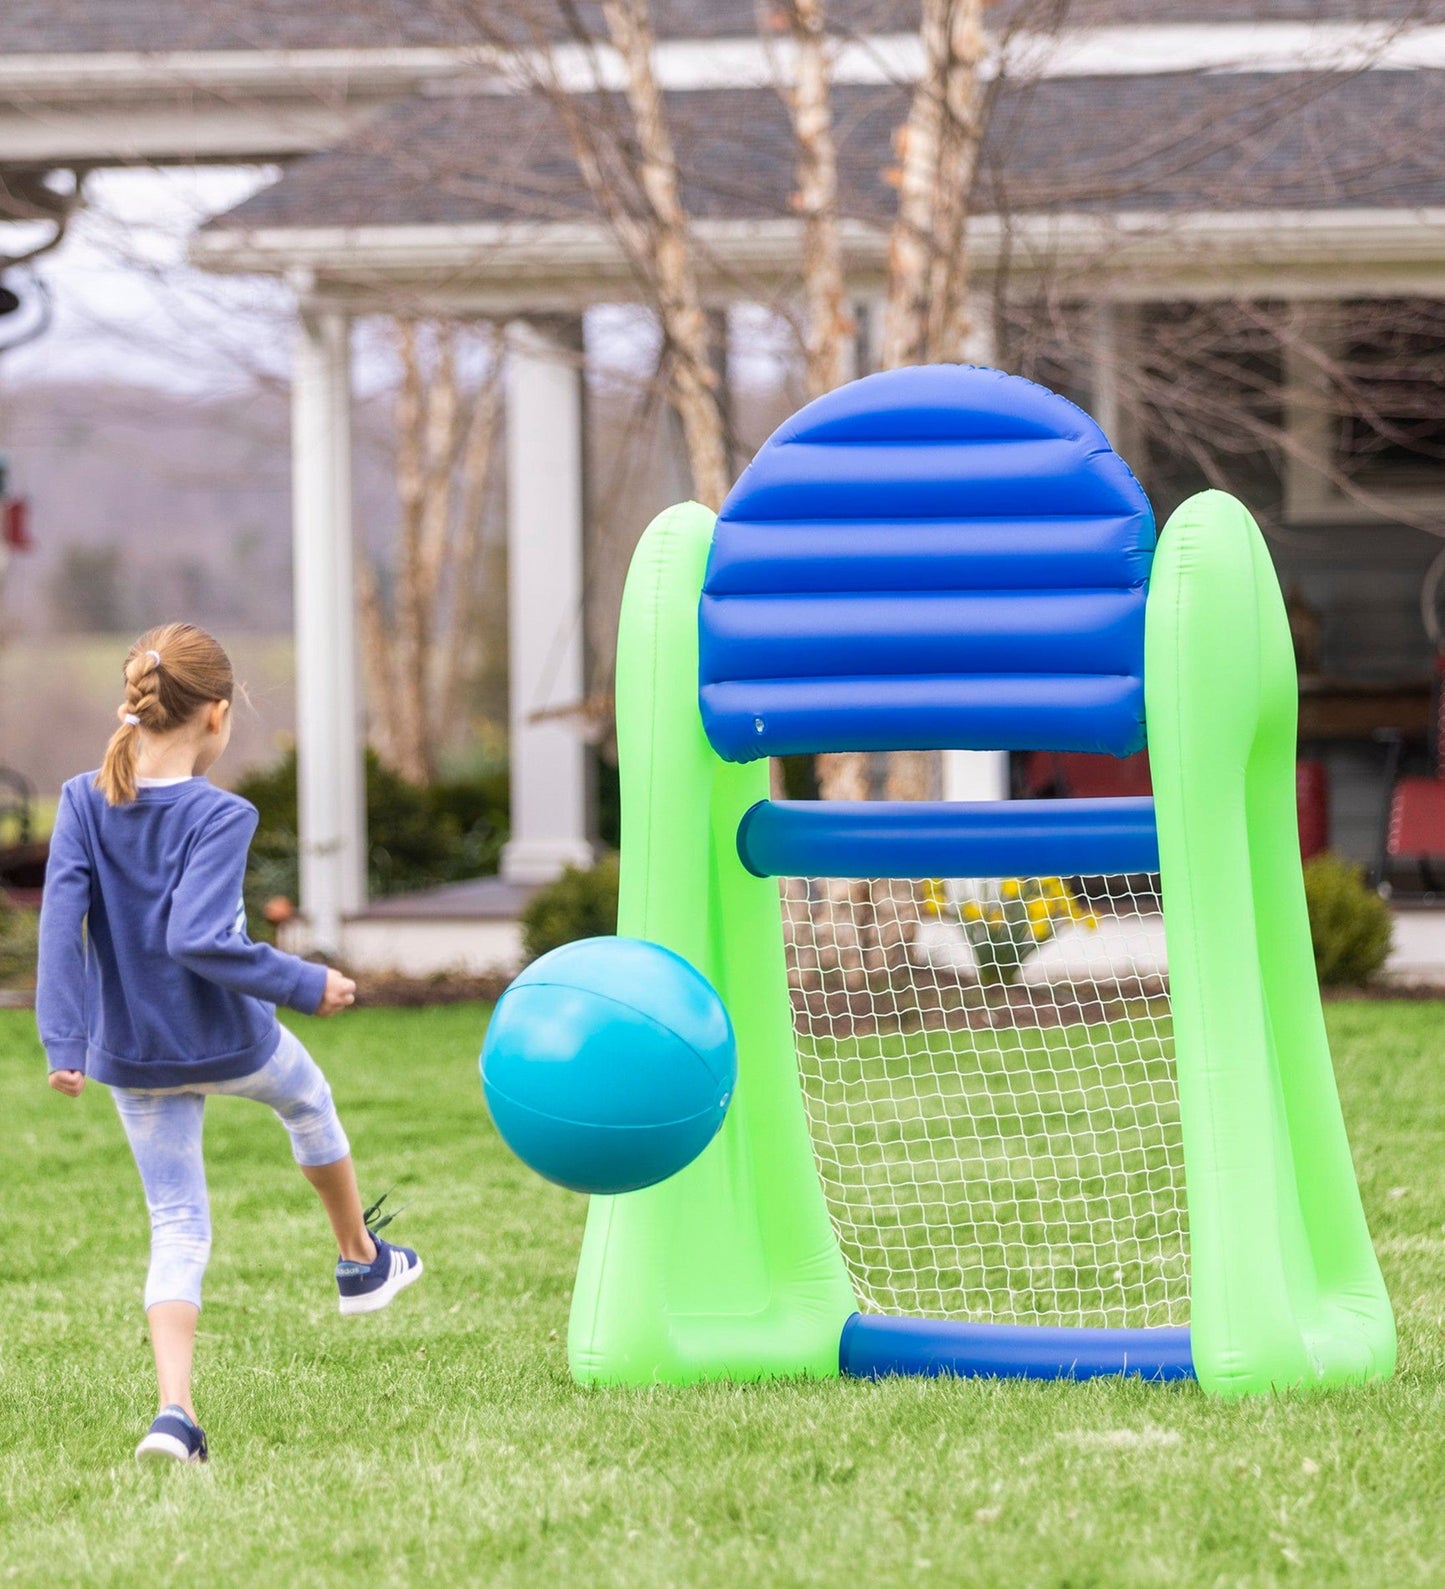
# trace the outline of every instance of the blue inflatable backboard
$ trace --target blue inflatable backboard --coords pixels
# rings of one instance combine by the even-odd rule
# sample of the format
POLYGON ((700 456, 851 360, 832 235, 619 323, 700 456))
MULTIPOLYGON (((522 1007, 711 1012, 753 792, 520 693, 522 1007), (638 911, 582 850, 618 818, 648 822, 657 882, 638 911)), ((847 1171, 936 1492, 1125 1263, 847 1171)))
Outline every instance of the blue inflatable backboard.
POLYGON ((989 369, 949 365, 890 371, 851 384, 811 403, 772 436, 739 480, 719 515, 700 604, 700 704, 706 732, 717 753, 734 762, 804 752, 913 749, 1078 750, 1128 755, 1144 745, 1142 669, 1145 595, 1155 539, 1152 510, 1139 484, 1093 421, 1072 403, 1030 382, 989 369))

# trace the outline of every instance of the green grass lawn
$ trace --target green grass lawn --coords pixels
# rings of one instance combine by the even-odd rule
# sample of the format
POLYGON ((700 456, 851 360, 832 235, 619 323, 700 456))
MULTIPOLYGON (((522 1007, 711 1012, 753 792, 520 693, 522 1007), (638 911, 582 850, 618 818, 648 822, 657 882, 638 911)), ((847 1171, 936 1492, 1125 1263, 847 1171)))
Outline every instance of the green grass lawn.
POLYGON ((402 1233, 425 1253, 429 1274, 382 1316, 347 1321, 337 1316, 324 1226, 274 1120, 253 1104, 223 1099, 210 1105, 207 1139, 216 1240, 201 1325, 197 1398, 215 1453, 208 1470, 140 1471, 130 1453, 152 1410, 152 1381, 139 1301, 147 1248, 141 1194, 111 1103, 99 1087, 74 1104, 47 1090, 30 1015, 0 1011, 5 1204, 0 1289, 0 1580, 20 1583, 285 1585, 967 1583, 1008 1585, 1440 1583, 1445 1572, 1445 1187, 1442 1183, 1444 1005, 1335 1004, 1328 1013, 1365 1200, 1401 1324, 1401 1372, 1388 1386, 1233 1404, 1206 1401, 1193 1386, 992 1384, 963 1382, 820 1383, 592 1392, 574 1389, 565 1370, 566 1313, 583 1203, 532 1178, 501 1147, 484 1114, 474 1069, 484 1010, 362 1011, 302 1032, 331 1077, 369 1191, 398 1182, 402 1233))

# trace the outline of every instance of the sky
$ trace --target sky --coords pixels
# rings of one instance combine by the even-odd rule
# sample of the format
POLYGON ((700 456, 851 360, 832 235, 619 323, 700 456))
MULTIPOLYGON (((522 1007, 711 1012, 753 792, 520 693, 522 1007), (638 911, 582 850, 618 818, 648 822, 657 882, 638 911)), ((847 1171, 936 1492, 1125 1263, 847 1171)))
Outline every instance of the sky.
MULTIPOLYGON (((51 291, 55 318, 45 335, 5 358, 4 375, 8 385, 35 379, 116 379, 143 382, 176 392, 215 392, 248 383, 257 373, 284 374, 288 357, 288 291, 277 283, 215 277, 186 264, 186 238, 210 216, 232 207, 275 176, 263 167, 95 172, 87 181, 85 203, 61 246, 34 262, 51 291)), ((43 236, 38 228, 11 228, 12 239, 43 236)))
MULTIPOLYGON (((34 263, 50 292, 55 314, 46 334, 4 358, 0 376, 10 388, 32 381, 124 381, 198 397, 243 389, 259 378, 286 379, 291 351, 293 300, 289 287, 273 279, 221 277, 187 263, 187 239, 211 217, 233 207, 279 175, 274 167, 205 167, 97 171, 86 182, 86 200, 60 246, 34 263)), ((589 314, 589 352, 602 365, 644 377, 651 372, 656 338, 640 327, 637 311, 618 308, 589 314)), ((778 331, 760 316, 734 333, 734 378, 760 384, 776 379, 781 351, 778 331)), ((394 370, 383 338, 357 338, 355 381, 359 394, 391 381, 394 370)), ((14 250, 47 234, 40 228, 10 227, 0 250, 14 250)))

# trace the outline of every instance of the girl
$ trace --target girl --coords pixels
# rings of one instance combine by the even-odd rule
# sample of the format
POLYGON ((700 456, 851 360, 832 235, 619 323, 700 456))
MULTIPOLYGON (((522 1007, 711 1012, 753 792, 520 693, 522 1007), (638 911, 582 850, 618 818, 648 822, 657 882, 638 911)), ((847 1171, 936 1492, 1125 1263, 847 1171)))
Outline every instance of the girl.
POLYGON ((60 796, 43 896, 36 1008, 53 1089, 75 1098, 90 1077, 110 1087, 140 1172, 151 1222, 151 1256, 145 1296, 161 1410, 137 1448, 137 1458, 204 1463, 208 1448, 190 1399, 193 1346, 211 1234, 202 1152, 202 1115, 207 1094, 241 1095, 268 1104, 281 1118, 300 1169, 321 1198, 340 1248, 336 1277, 343 1315, 376 1311, 423 1273, 415 1252, 385 1242, 367 1226, 349 1150, 326 1079, 296 1037, 277 1023, 275 1004, 327 1017, 353 1004, 356 985, 340 973, 252 942, 246 932, 241 883, 258 814, 248 802, 211 784, 204 775, 229 744, 234 683, 230 661, 212 636, 189 624, 153 628, 133 645, 124 667, 126 698, 100 770, 68 781, 60 796))

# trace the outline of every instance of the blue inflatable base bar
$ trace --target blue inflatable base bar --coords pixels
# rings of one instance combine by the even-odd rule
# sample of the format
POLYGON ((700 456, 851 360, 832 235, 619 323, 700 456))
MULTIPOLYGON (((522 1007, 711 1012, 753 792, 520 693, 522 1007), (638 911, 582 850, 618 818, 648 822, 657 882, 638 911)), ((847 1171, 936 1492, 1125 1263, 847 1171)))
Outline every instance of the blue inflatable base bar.
POLYGON ((1104 1376, 1129 1375, 1151 1380, 1178 1380, 1194 1377, 1188 1327, 1125 1329, 1020 1326, 854 1314, 844 1323, 840 1343, 840 1370, 846 1376, 872 1378, 906 1375, 1079 1380, 1104 1376))
POLYGON ((761 801, 742 817, 736 839, 743 866, 757 876, 930 878, 934 877, 1085 876, 1155 872, 1159 865, 1153 801, 1145 798, 1028 800, 969 803, 925 802, 761 801))

